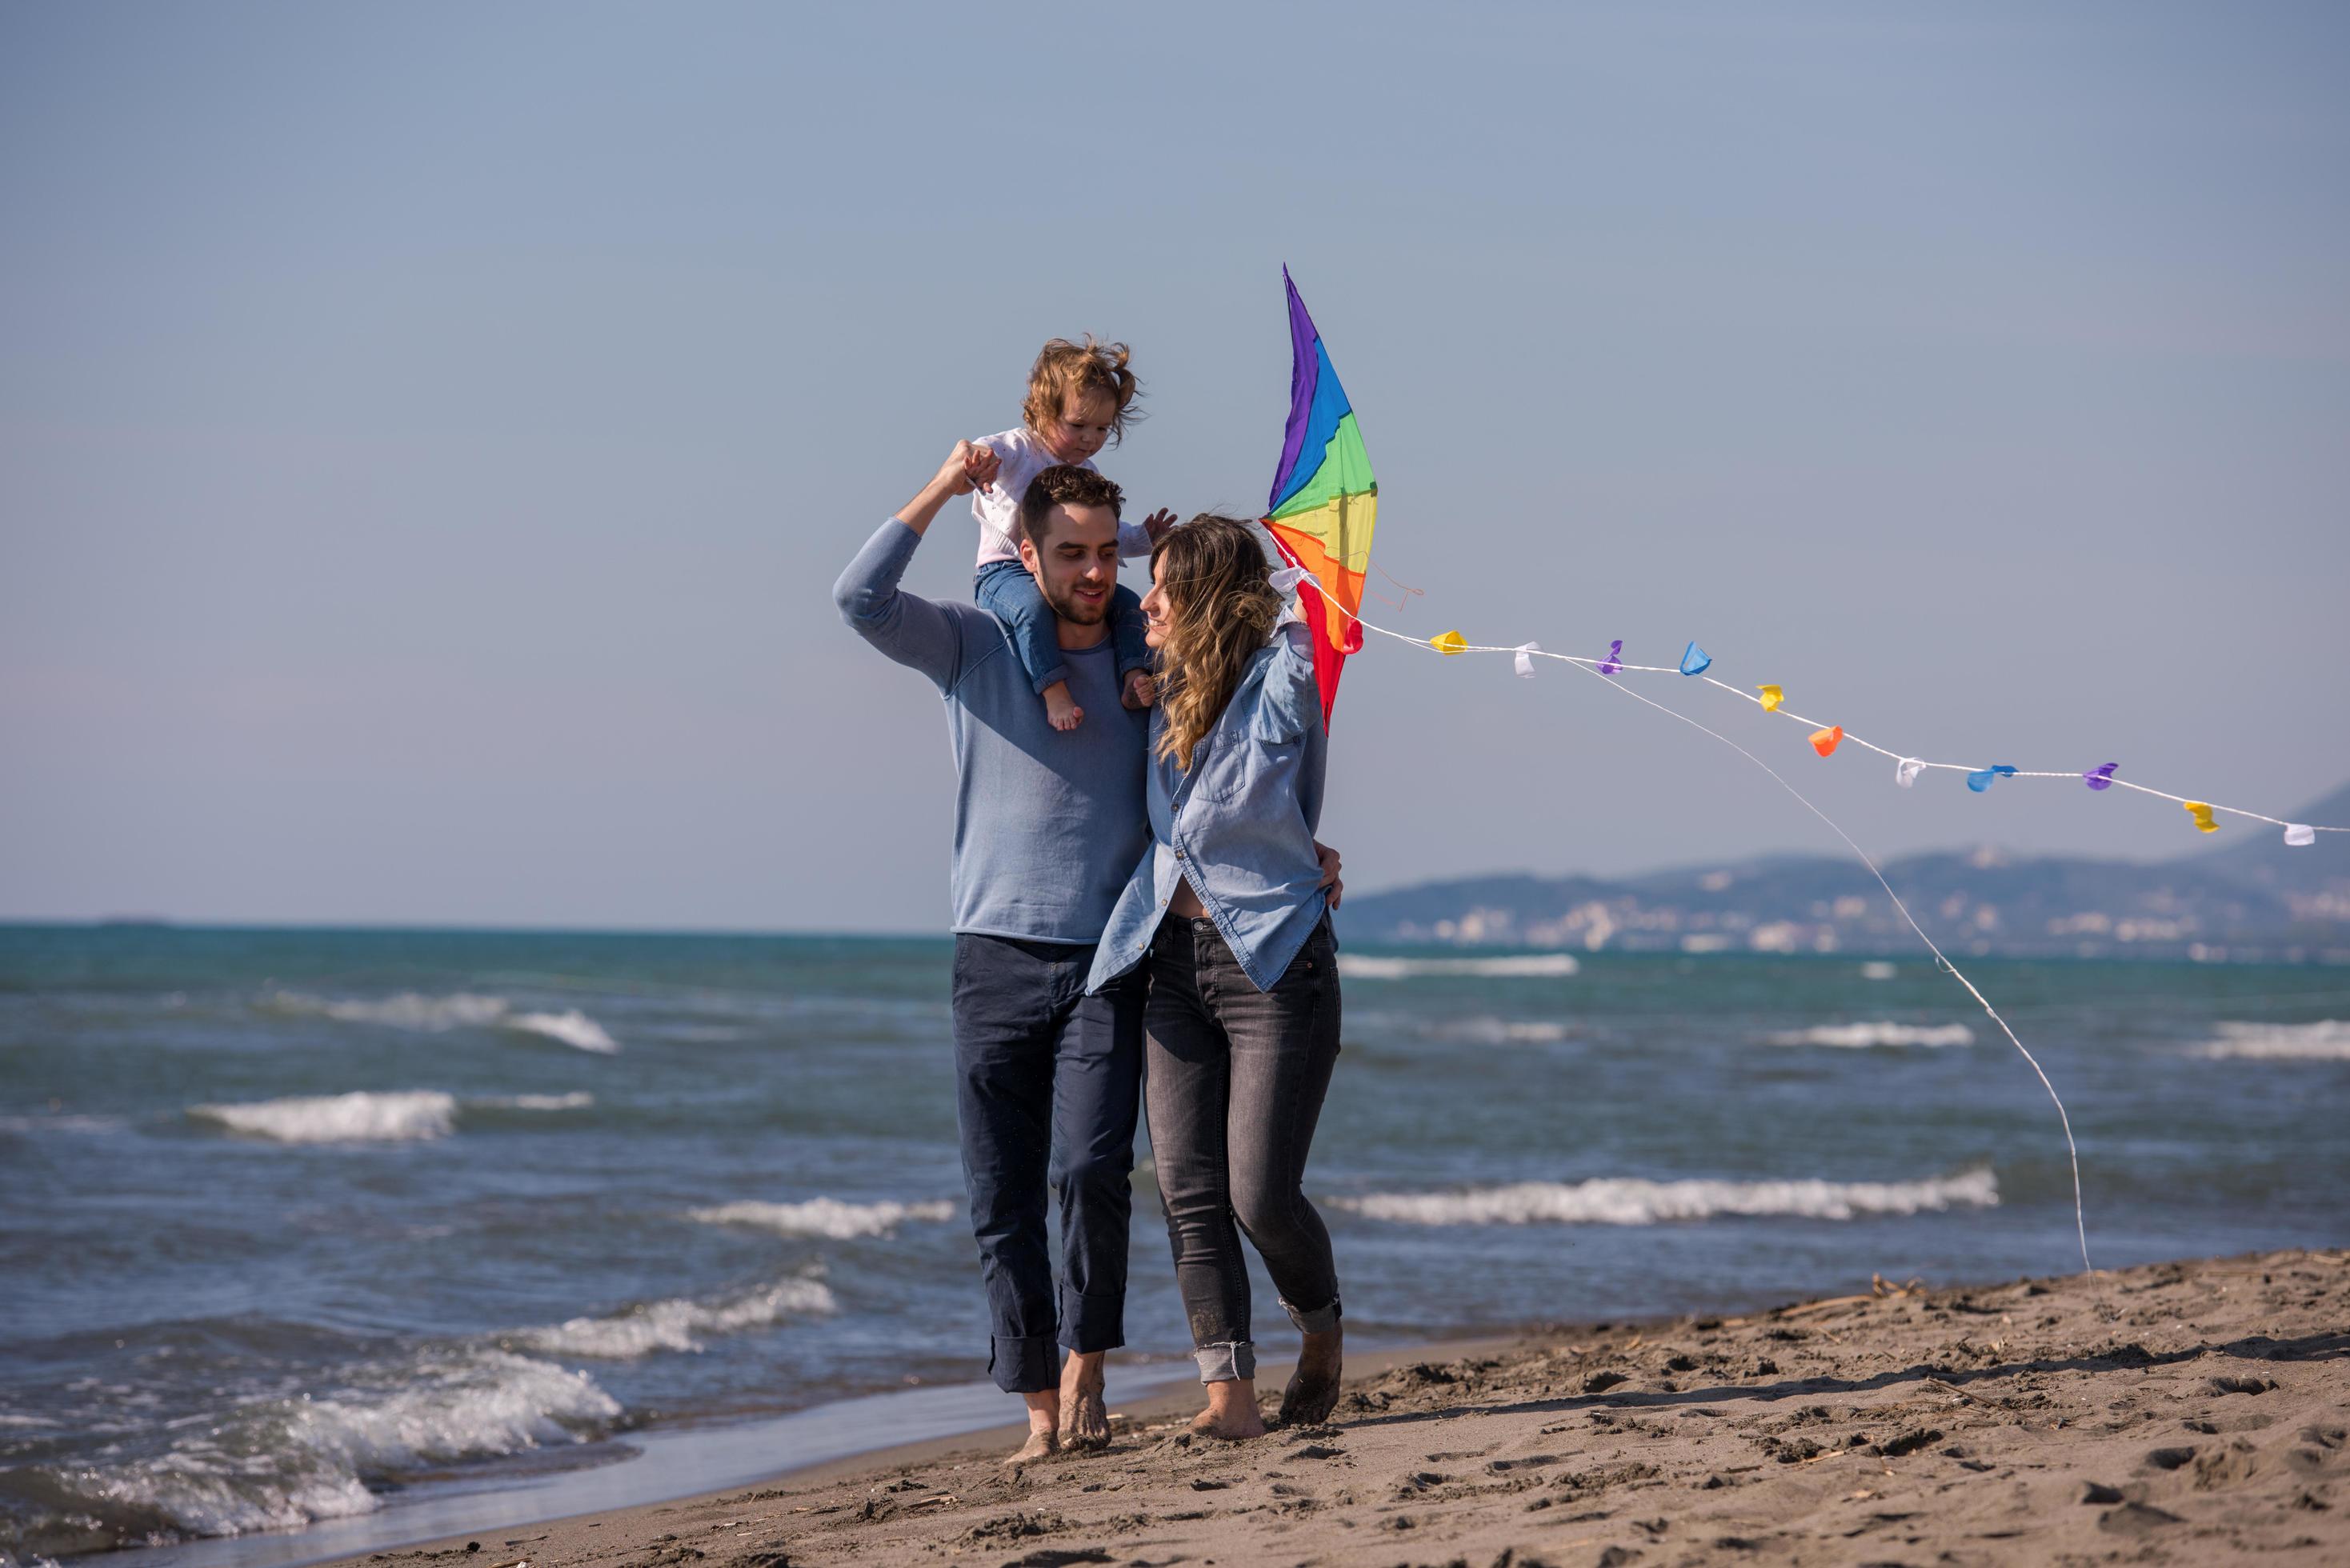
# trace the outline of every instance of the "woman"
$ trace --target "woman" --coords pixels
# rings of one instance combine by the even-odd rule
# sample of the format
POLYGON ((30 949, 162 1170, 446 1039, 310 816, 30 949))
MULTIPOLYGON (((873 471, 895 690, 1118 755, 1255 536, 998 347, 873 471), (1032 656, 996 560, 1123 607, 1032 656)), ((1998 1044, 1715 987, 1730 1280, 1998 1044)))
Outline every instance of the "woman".
POLYGON ((1265 1432, 1256 1402, 1248 1275, 1239 1234, 1254 1243, 1305 1345, 1281 1407, 1284 1425, 1326 1419, 1338 1394, 1343 1347, 1338 1288, 1327 1231, 1301 1189, 1304 1167, 1339 1046, 1340 997, 1326 895, 1314 837, 1322 803, 1326 741, 1307 628, 1285 613, 1256 528, 1241 520, 1204 514, 1162 537, 1152 554, 1152 589, 1143 601, 1147 639, 1161 661, 1148 799, 1154 840, 1110 919, 1088 983, 1097 988, 1147 963, 1145 1098, 1159 1189, 1209 1405, 1193 1429, 1236 1440, 1265 1432))

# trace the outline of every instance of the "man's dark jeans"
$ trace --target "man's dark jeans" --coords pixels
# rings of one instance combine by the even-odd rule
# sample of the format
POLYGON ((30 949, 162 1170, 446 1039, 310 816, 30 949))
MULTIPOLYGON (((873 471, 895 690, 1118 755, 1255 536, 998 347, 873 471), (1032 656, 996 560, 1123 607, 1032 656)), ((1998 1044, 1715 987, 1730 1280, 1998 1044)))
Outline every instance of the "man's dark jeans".
POLYGON ((1254 1370, 1249 1279, 1238 1232, 1254 1243, 1293 1322, 1305 1332, 1328 1332, 1342 1316, 1335 1262, 1326 1227, 1302 1189, 1305 1166, 1339 1050, 1341 995, 1328 921, 1317 927, 1270 991, 1259 992, 1210 919, 1169 918, 1160 925, 1150 948, 1146 1052, 1149 1112, 1157 1180, 1170 1231, 1177 1276, 1204 1383, 1252 1377, 1254 1370))
POLYGON ((1094 947, 962 934, 956 937, 951 992, 962 1158, 992 1322, 991 1373, 1000 1388, 1020 1394, 1055 1388, 1059 1381, 1060 1345, 1081 1353, 1121 1346, 1131 1203, 1130 1179, 1140 1080, 1144 980, 1139 971, 1097 996, 1085 993, 1094 947), (1048 1190, 1060 1205, 1063 1276, 1057 1306, 1046 1228, 1048 1190))

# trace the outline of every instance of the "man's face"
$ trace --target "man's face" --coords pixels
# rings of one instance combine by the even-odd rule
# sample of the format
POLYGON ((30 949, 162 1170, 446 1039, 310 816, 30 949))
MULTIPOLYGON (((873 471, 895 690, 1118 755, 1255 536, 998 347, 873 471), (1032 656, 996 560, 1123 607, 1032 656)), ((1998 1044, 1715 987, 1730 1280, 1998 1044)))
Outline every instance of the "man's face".
POLYGON ((1108 506, 1055 504, 1043 523, 1044 543, 1040 545, 1033 534, 1023 536, 1020 554, 1049 606, 1063 619, 1078 626, 1101 624, 1117 585, 1118 563, 1118 519, 1108 506))

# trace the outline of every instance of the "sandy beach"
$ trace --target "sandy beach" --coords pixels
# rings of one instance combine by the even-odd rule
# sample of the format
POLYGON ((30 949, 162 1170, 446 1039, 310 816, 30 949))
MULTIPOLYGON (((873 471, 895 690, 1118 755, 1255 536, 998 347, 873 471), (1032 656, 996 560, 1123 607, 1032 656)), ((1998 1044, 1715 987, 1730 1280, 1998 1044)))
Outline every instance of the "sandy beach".
MULTIPOLYGON (((1452 1355, 1363 1357, 1332 1422, 1236 1446, 1193 1438, 1183 1428, 1198 1393, 1188 1387, 1123 1409, 1110 1450, 1004 1469, 1014 1428, 883 1451, 743 1490, 373 1554, 352 1563, 574 1565, 995 1564, 1410 1563, 1487 1565, 1671 1563, 2343 1563, 2350 1552, 2350 1252, 2291 1251, 1978 1287, 1929 1289, 1881 1282, 1868 1293, 1787 1304, 1744 1316, 1560 1326, 1512 1343, 1451 1347, 1452 1355)), ((1285 1368, 1268 1365, 1262 1385, 1276 1396, 1285 1368)))

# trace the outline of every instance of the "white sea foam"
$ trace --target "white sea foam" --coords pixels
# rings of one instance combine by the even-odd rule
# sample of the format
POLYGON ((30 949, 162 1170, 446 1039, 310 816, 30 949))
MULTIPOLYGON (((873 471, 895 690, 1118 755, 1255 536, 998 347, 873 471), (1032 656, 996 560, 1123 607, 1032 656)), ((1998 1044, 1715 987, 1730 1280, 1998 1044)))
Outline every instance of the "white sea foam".
POLYGON ((1566 1039, 1570 1032, 1565 1024, 1554 1022, 1506 1020, 1486 1016, 1473 1016, 1436 1027, 1434 1032, 1439 1037, 1496 1044, 1556 1043, 1566 1039))
POLYGON ((265 1005, 280 1012, 327 1017, 340 1022, 376 1024, 423 1033, 442 1033, 459 1028, 497 1028, 550 1038, 577 1049, 603 1054, 618 1054, 620 1044, 596 1021, 577 1009, 556 1012, 517 1012, 504 997, 468 992, 435 996, 410 992, 376 999, 334 999, 280 990, 265 998, 265 1005))
POLYGON ((1945 1025, 1916 1025, 1883 1021, 1818 1026, 1770 1035, 1771 1043, 1785 1045, 1809 1045, 1852 1049, 1884 1047, 1947 1047, 1972 1045, 1976 1039, 1971 1028, 1957 1022, 1945 1025))
POLYGON ((161 1522, 188 1536, 233 1535, 369 1512, 380 1505, 368 1480, 602 1436, 622 1408, 586 1374, 504 1350, 468 1347, 431 1351, 411 1364, 375 1368, 358 1386, 320 1396, 269 1400, 238 1407, 153 1457, 45 1472, 47 1480, 90 1515, 145 1533, 161 1522))
POLYGON ((491 1108, 535 1111, 556 1111, 588 1108, 595 1104, 593 1094, 582 1091, 575 1091, 559 1095, 526 1094, 509 1096, 493 1096, 466 1100, 465 1106, 491 1108))
POLYGON ((452 1132, 457 1107, 455 1096, 440 1091, 357 1092, 337 1096, 290 1097, 254 1103, 198 1105, 187 1108, 191 1117, 219 1123, 235 1133, 293 1144, 412 1141, 442 1137, 452 1132))
POLYGON ((1889 981, 1898 977, 1898 968, 1893 962, 1880 961, 1872 961, 1861 964, 1862 978, 1872 981, 1889 981))
POLYGON ((426 1362, 394 1389, 376 1394, 311 1399, 289 1406, 287 1428, 297 1444, 359 1474, 379 1474, 476 1457, 512 1453, 549 1442, 576 1440, 619 1415, 621 1407, 587 1375, 530 1357, 495 1350, 473 1350, 426 1362))
POLYGON ((1879 1183, 1810 1179, 1747 1182, 1705 1179, 1659 1182, 1638 1179, 1600 1179, 1572 1184, 1533 1182, 1454 1192, 1377 1194, 1329 1199, 1333 1206, 1379 1220, 1431 1226, 1542 1223, 1642 1225, 1726 1216, 1784 1216, 1838 1220, 1873 1214, 1908 1215, 1930 1210, 1997 1206, 1995 1174, 1987 1168, 1916 1182, 1879 1183))
POLYGON ((619 1044, 598 1023, 583 1012, 573 1009, 560 1013, 532 1012, 515 1015, 506 1021, 506 1026, 520 1032, 540 1034, 577 1049, 601 1054, 614 1054, 619 1051, 619 1044))
POLYGON ((789 1318, 828 1314, 837 1310, 834 1294, 820 1280, 796 1277, 752 1293, 712 1302, 676 1299, 643 1303, 608 1316, 575 1318, 560 1324, 521 1331, 504 1337, 511 1343, 548 1355, 606 1359, 636 1359, 659 1351, 696 1352, 703 1348, 703 1337, 768 1326, 789 1318))
POLYGON ((2325 1020, 2303 1024, 2284 1024, 2226 1022, 2216 1024, 2217 1038, 2199 1046, 2190 1054, 2209 1059, 2289 1061, 2350 1061, 2350 1022, 2325 1020))
POLYGON ((954 1217, 955 1206, 946 1201, 907 1203, 886 1201, 860 1204, 819 1198, 796 1204, 744 1200, 690 1210, 690 1218, 705 1223, 749 1225, 792 1235, 818 1236, 842 1240, 885 1235, 905 1221, 945 1221, 954 1217))
POLYGON ((1542 978, 1572 976, 1579 971, 1580 962, 1574 955, 1559 952, 1475 959, 1412 959, 1341 952, 1338 957, 1339 972, 1346 978, 1363 980, 1401 980, 1427 976, 1466 976, 1501 978, 1542 978))

